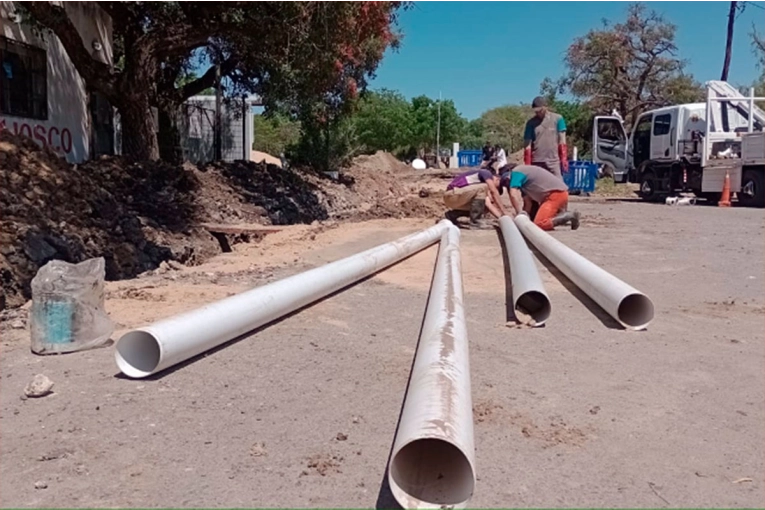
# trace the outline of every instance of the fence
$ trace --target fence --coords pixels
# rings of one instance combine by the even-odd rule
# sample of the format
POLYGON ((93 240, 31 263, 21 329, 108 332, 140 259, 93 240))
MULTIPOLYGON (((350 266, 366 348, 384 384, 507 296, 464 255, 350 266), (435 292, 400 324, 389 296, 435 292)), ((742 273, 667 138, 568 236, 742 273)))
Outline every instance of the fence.
MULTIPOLYGON (((184 103, 179 112, 178 124, 181 134, 181 142, 185 160, 195 163, 202 163, 216 160, 215 97, 211 96, 195 96, 184 103)), ((243 105, 241 100, 226 99, 221 106, 221 145, 220 152, 222 160, 227 161, 250 159, 250 150, 252 143, 252 116, 249 106, 243 105)))
POLYGON ((458 167, 476 167, 481 165, 482 159, 482 151, 478 150, 467 150, 463 151, 458 151, 458 167))

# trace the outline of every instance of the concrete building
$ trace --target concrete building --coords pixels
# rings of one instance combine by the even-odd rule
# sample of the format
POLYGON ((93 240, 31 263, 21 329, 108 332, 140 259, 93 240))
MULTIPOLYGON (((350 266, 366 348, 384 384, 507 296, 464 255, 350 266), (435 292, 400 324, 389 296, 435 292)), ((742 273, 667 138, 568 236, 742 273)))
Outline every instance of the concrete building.
MULTIPOLYGON (((50 147, 71 162, 80 162, 99 154, 114 152, 114 137, 112 109, 106 100, 97 93, 90 93, 57 37, 51 34, 38 38, 30 28, 22 23, 13 2, 2 0, 0 4, 0 130, 5 129, 33 138, 38 144, 50 147)), ((112 19, 93 2, 63 2, 64 7, 83 40, 84 45, 94 58, 111 65, 113 61, 112 30, 112 19)))

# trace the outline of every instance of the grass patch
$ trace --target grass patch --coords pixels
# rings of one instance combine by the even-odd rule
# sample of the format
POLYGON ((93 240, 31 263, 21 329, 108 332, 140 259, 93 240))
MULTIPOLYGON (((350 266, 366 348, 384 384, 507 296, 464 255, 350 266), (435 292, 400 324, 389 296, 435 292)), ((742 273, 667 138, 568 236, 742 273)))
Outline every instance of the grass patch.
POLYGON ((616 183, 612 177, 604 177, 596 181, 595 190, 592 196, 615 197, 634 197, 635 193, 638 189, 638 185, 633 183, 616 183))

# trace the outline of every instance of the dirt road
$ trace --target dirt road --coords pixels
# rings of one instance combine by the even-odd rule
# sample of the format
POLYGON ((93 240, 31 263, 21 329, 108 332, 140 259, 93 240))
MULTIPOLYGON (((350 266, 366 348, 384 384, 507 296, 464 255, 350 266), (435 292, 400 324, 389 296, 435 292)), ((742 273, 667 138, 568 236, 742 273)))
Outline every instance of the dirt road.
MULTIPOLYGON (((470 342, 478 481, 471 507, 756 507, 765 500, 765 391, 764 296, 765 219, 759 210, 682 207, 606 201, 578 206, 585 216, 582 230, 555 233, 565 243, 652 297, 657 316, 647 332, 623 332, 562 276, 539 265, 554 307, 548 326, 533 330, 508 327, 502 254, 496 232, 464 232, 462 242, 466 309, 470 342)), ((2 323, 0 416, 0 504, 4 507, 120 507, 367 507, 390 504, 382 482, 426 302, 436 251, 432 247, 395 267, 238 342, 152 380, 131 381, 118 375, 111 348, 55 357, 37 357, 30 354, 28 331, 2 323), (39 372, 55 381, 54 395, 21 401, 24 386, 39 372)), ((432 224, 432 220, 385 220, 331 227, 291 227, 254 245, 241 245, 205 264, 109 285, 107 307, 121 330, 172 314, 396 238, 432 224)))

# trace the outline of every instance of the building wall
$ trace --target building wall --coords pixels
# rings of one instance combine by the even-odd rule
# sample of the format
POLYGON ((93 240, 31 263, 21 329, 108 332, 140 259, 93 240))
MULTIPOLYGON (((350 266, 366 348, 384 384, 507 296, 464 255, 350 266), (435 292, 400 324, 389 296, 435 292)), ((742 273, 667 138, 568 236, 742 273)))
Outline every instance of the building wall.
MULTIPOLYGON (((23 118, 0 114, 0 127, 32 137, 41 145, 47 145, 63 156, 70 162, 80 162, 89 158, 91 133, 88 95, 86 87, 58 38, 51 34, 44 35, 44 40, 35 36, 30 28, 17 22, 13 2, 2 0, 0 4, 0 35, 47 51, 47 88, 48 120, 42 120, 23 118)), ((65 8, 82 38, 84 46, 99 60, 111 65, 113 61, 112 30, 111 18, 93 2, 64 2, 65 8), (100 43, 102 50, 96 51, 93 47, 94 42, 100 43)))

